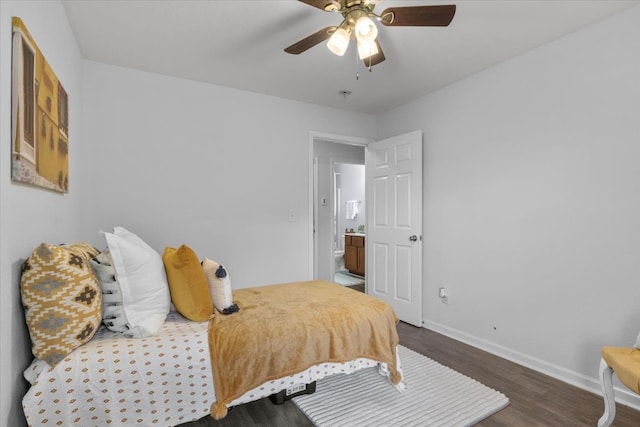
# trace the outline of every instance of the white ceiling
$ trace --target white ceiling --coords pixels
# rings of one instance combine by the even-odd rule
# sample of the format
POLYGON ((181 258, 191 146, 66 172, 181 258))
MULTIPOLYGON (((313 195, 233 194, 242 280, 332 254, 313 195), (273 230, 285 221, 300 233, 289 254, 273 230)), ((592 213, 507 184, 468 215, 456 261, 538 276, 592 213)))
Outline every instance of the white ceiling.
POLYGON ((339 14, 326 12, 294 0, 264 1, 257 0, 205 1, 64 0, 64 6, 84 58, 106 63, 338 108, 374 114, 383 112, 414 99, 627 8, 637 5, 640 1, 594 0, 464 0, 438 1, 424 0, 402 1, 382 0, 375 9, 378 13, 390 6, 456 4, 457 11, 450 27, 379 27, 379 38, 387 59, 369 72, 357 57, 352 44, 344 57, 334 56, 323 43, 298 56, 285 53, 284 48, 324 27, 339 24, 342 18, 339 14), (337 93, 342 89, 353 92, 345 99, 337 93))

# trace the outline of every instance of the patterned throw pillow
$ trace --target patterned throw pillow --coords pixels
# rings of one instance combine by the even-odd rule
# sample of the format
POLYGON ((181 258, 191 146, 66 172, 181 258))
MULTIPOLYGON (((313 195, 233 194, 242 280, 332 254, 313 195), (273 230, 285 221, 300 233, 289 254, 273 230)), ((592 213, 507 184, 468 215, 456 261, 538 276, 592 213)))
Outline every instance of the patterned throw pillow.
POLYGON ((102 293, 102 321, 107 328, 113 331, 123 333, 126 337, 133 338, 138 337, 136 331, 131 325, 127 319, 124 309, 123 302, 123 298, 120 285, 118 281, 112 258, 108 250, 105 250, 97 256, 91 259, 91 264, 96 275, 99 281, 102 293))
POLYGON ((31 338, 33 355, 53 366, 57 364, 73 350, 91 339, 99 327, 102 319, 102 295, 98 281, 88 261, 100 252, 86 242, 69 245, 52 245, 42 242, 23 264, 21 280, 21 293, 27 324, 31 338))

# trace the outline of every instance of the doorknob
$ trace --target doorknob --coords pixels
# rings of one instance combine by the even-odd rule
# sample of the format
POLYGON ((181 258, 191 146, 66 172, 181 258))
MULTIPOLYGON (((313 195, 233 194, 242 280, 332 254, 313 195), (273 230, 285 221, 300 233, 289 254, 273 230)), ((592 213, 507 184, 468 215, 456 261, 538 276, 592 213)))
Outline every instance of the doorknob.
POLYGON ((417 241, 418 239, 416 235, 413 235, 409 237, 409 240, 413 242, 417 241))

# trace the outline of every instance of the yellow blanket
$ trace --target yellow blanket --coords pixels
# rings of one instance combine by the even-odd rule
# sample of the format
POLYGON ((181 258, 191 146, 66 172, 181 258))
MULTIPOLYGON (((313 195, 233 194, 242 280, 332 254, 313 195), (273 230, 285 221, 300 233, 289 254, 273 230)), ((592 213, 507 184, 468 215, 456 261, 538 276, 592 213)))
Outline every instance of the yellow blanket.
POLYGON ((228 404, 248 391, 268 381, 292 375, 324 362, 344 362, 363 357, 387 363, 391 381, 396 385, 401 379, 396 364, 396 347, 399 341, 396 328, 398 320, 391 307, 381 300, 341 286, 321 281, 304 282, 243 289, 233 291, 233 300, 240 308, 239 312, 225 316, 218 314, 209 321, 209 342, 217 402, 211 408, 211 416, 217 420, 226 416, 228 404))

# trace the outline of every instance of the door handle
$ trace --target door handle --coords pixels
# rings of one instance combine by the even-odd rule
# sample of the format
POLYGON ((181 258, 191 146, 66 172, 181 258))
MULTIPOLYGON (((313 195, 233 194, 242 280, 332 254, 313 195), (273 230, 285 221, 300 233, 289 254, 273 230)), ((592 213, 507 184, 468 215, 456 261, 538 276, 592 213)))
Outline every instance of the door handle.
POLYGON ((413 242, 417 241, 418 239, 416 235, 413 235, 409 237, 409 240, 413 242))

